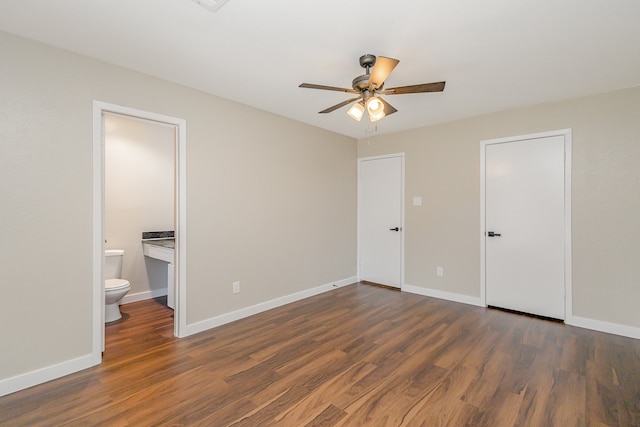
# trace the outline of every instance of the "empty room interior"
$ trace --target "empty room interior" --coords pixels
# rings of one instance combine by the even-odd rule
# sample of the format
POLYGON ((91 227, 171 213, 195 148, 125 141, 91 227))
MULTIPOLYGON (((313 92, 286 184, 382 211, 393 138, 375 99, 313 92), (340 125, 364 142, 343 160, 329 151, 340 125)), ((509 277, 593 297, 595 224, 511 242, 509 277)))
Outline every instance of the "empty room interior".
POLYGON ((4 0, 0 4, 0 281, 4 295, 0 319, 0 425, 415 426, 640 426, 640 1, 399 1, 260 2, 256 0, 122 0, 103 2, 4 0))

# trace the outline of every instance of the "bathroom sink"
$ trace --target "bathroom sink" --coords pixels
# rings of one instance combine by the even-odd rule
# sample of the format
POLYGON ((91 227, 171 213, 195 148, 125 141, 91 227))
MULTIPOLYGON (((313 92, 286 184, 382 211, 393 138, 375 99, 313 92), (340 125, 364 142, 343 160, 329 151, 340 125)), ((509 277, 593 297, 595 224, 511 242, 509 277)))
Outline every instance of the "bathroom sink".
POLYGON ((148 257, 156 259, 170 263, 174 263, 174 240, 155 240, 153 241, 143 241, 143 254, 148 257))

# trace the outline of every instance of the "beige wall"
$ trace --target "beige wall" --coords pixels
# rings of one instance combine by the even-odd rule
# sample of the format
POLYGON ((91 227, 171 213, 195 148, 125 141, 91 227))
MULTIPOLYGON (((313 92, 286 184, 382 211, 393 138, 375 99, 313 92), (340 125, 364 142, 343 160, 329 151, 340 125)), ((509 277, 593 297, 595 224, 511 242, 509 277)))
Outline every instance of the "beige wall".
POLYGON ((406 151, 406 284, 479 297, 479 140, 567 128, 573 128, 573 315, 640 328, 640 286, 640 226, 640 167, 640 88, 501 113, 359 141, 348 138, 151 77, 0 32, 0 225, 0 277, 4 303, 0 312, 0 380, 90 354, 92 341, 92 101, 98 100, 185 119, 187 123, 187 324, 356 275, 356 157, 406 151), (231 294, 231 281, 241 280, 242 293, 231 294), (423 207, 410 206, 412 196, 423 196, 423 207), (434 277, 437 265, 445 267, 445 278, 434 277))
POLYGON ((356 140, 345 137, 151 77, 0 32, 0 188, 2 237, 0 241, 0 277, 4 303, 0 315, 0 380, 90 354, 92 341, 92 104, 94 99, 187 120, 187 324, 356 275, 356 140), (243 292, 233 295, 231 282, 240 279, 243 292))
POLYGON ((106 249, 124 249, 122 276, 130 282, 132 288, 126 296, 130 298, 140 293, 147 293, 152 290, 160 290, 166 294, 167 289, 167 263, 162 261, 144 256, 141 241, 142 231, 165 231, 174 230, 175 203, 175 127, 111 114, 105 114, 105 227, 106 249))
POLYGON ((406 152, 406 247, 405 284, 474 297, 480 297, 480 199, 480 141, 485 140, 569 128, 573 129, 572 245, 573 253, 573 315, 589 319, 640 328, 640 311, 637 307, 640 296, 640 225, 640 88, 636 88, 595 96, 503 112, 399 133, 359 140, 357 156, 362 157, 399 152, 406 152), (412 196, 423 196, 423 206, 411 206, 412 196), (436 266, 444 266, 444 278, 436 278, 436 266))

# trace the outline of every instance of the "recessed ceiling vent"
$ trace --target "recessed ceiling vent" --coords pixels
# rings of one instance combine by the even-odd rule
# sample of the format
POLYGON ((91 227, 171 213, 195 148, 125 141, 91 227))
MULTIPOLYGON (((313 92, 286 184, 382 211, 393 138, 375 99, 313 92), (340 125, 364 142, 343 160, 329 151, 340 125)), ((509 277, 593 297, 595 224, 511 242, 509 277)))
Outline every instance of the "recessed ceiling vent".
POLYGON ((204 8, 212 12, 215 12, 227 2, 229 0, 192 0, 193 2, 198 4, 204 8))

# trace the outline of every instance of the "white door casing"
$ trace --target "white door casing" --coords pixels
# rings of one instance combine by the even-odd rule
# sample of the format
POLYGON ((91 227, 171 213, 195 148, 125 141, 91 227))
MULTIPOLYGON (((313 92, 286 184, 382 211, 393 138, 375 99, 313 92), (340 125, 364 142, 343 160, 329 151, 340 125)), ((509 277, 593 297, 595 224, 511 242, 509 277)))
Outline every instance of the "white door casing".
POLYGON ((179 337, 187 336, 186 325, 186 181, 186 120, 109 103, 94 101, 93 106, 93 292, 93 334, 92 357, 96 364, 100 362, 104 344, 104 241, 105 237, 104 218, 104 113, 109 113, 127 116, 133 119, 147 120, 176 126, 176 149, 175 160, 176 164, 175 225, 176 238, 175 257, 175 291, 174 334, 179 337))
POLYGON ((358 160, 358 279, 400 288, 403 280, 403 226, 404 182, 404 153, 391 155, 362 158, 358 160))
POLYGON ((483 141, 481 147, 481 177, 482 183, 481 242, 482 298, 485 304, 565 320, 571 313, 570 180, 570 130, 496 140, 483 141))

